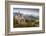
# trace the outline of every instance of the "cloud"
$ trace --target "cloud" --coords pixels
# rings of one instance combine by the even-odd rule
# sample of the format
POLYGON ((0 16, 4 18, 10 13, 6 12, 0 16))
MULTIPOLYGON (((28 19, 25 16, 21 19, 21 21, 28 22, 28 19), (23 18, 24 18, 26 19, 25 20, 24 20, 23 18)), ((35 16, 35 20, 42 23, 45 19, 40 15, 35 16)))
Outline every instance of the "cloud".
POLYGON ((33 9, 25 9, 19 8, 21 9, 13 9, 14 14, 15 12, 19 12, 25 15, 28 15, 39 16, 39 10, 33 9))

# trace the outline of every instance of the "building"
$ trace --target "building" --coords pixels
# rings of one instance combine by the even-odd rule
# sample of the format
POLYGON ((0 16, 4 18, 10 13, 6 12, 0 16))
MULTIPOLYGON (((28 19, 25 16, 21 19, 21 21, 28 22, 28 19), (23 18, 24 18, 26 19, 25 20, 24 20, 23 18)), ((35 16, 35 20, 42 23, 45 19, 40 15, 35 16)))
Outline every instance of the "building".
POLYGON ((20 12, 18 12, 15 17, 15 18, 18 22, 18 24, 27 24, 24 17, 23 16, 20 12))

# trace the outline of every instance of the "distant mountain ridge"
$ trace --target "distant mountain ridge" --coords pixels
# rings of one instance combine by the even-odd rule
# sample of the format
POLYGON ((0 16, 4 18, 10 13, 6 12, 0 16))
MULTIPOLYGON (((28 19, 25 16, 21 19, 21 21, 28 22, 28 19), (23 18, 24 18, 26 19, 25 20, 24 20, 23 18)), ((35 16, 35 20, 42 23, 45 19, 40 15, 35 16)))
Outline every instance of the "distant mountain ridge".
MULTIPOLYGON (((27 15, 25 15, 21 13, 19 15, 21 14, 24 18, 29 20, 34 19, 39 19, 39 16, 27 15)), ((15 16, 19 13, 13 13, 13 16, 15 16)))

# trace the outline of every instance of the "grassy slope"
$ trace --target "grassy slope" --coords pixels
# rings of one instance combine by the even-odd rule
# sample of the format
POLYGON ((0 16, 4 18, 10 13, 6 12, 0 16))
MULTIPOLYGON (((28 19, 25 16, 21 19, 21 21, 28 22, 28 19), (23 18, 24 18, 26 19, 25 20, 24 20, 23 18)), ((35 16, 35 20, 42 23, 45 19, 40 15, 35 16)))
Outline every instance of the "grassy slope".
POLYGON ((23 24, 17 24, 17 19, 16 21, 14 17, 13 23, 14 21, 13 25, 14 23, 14 27, 37 27, 39 24, 39 20, 37 23, 36 21, 37 19, 26 20, 25 18, 25 20, 27 24, 25 25, 26 24, 21 25, 23 24))

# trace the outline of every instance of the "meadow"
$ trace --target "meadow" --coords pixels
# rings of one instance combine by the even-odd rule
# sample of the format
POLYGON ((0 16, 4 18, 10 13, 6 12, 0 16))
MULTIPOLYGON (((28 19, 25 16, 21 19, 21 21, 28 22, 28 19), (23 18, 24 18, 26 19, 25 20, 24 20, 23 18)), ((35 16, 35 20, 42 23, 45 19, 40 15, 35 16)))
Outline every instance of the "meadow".
POLYGON ((20 24, 22 23, 18 24, 18 20, 17 22, 16 18, 13 19, 13 24, 14 28, 17 27, 39 27, 39 19, 33 19, 29 20, 25 19, 26 24, 20 24))

